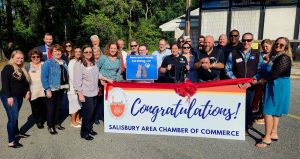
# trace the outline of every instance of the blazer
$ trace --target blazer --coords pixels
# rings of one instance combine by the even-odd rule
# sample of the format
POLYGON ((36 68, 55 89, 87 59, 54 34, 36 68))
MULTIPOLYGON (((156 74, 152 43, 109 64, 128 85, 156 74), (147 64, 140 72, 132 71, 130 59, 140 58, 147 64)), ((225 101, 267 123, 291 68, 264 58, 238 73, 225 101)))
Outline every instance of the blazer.
POLYGON ((43 45, 41 45, 35 48, 38 49, 41 53, 42 51, 43 57, 41 60, 44 61, 48 60, 48 50, 46 50, 46 48, 45 44, 43 45))

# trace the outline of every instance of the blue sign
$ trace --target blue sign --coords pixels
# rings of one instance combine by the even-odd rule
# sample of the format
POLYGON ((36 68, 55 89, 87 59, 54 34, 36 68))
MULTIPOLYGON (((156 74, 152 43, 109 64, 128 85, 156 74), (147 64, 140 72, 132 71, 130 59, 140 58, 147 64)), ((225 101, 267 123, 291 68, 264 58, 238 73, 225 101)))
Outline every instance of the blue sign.
POLYGON ((157 57, 153 55, 131 55, 126 57, 126 79, 129 80, 157 80, 158 76, 157 57))

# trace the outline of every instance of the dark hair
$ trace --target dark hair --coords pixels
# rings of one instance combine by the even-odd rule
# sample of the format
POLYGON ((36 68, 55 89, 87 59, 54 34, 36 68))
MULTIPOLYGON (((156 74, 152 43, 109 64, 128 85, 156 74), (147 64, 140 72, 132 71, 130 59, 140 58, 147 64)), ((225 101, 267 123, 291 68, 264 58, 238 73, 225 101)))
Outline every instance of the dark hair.
POLYGON ((201 35, 199 35, 198 40, 201 38, 203 38, 204 40, 205 36, 201 35))
POLYGON ((44 34, 44 38, 46 36, 54 36, 52 34, 47 32, 47 33, 44 34))
POLYGON ((142 45, 143 46, 147 49, 145 50, 148 50, 148 45, 146 44, 143 44, 139 45, 139 49, 142 45))
POLYGON ((235 29, 234 29, 230 31, 230 36, 233 32, 237 32, 238 34, 239 35, 240 35, 239 31, 235 29))
MULTIPOLYGON (((88 48, 92 48, 90 49, 93 51, 92 47, 89 45, 84 45, 81 50, 82 50, 82 52, 80 60, 85 67, 87 67, 87 63, 85 58, 84 55, 84 50, 88 48)), ((94 66, 95 64, 95 58, 93 52, 92 52, 92 56, 90 60, 90 61, 94 66)))
POLYGON ((41 59, 43 55, 41 51, 40 51, 36 48, 32 49, 31 49, 28 54, 28 56, 31 62, 31 57, 34 55, 38 55, 41 59))
POLYGON ((184 38, 182 36, 178 38, 177 41, 179 43, 181 39, 184 41, 184 38))
POLYGON ((121 55, 122 57, 121 51, 120 51, 118 46, 116 42, 110 42, 106 45, 104 53, 106 56, 111 56, 109 52, 110 46, 112 45, 116 45, 117 47, 117 52, 115 56, 120 59, 122 59, 121 55))
POLYGON ((67 53, 66 48, 66 44, 69 43, 70 43, 72 48, 71 53, 72 54, 74 54, 73 51, 74 53, 73 44, 70 40, 65 40, 67 41, 64 41, 62 45, 63 49, 63 52, 67 54, 67 57, 71 56, 67 53))
POLYGON ((247 32, 243 34, 242 37, 242 38, 246 35, 251 35, 253 40, 254 37, 253 34, 249 32, 247 32))
POLYGON ((173 43, 170 45, 170 49, 171 48, 175 45, 179 48, 179 45, 177 43, 173 43))
POLYGON ((192 47, 188 42, 184 42, 182 46, 182 47, 187 44, 188 46, 189 44, 190 49, 192 47))

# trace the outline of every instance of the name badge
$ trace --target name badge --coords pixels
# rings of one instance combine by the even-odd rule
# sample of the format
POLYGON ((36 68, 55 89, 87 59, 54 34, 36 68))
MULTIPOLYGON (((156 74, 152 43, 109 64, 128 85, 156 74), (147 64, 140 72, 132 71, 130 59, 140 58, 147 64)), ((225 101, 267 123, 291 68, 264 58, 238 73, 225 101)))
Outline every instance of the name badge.
POLYGON ((236 63, 239 63, 243 61, 243 59, 242 58, 238 58, 237 60, 236 58, 236 63))

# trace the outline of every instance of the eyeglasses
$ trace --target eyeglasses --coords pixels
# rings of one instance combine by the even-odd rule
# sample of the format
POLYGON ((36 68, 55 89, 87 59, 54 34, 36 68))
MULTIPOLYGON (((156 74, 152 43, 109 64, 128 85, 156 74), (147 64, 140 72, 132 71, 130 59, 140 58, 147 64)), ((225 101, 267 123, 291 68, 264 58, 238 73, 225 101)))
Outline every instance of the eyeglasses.
POLYGON ((72 45, 66 45, 66 47, 72 47, 72 45))
POLYGON ((36 59, 36 58, 40 58, 40 56, 31 56, 31 58, 36 59))
POLYGON ((190 47, 183 47, 183 49, 190 49, 190 47))
POLYGON ((279 43, 275 43, 275 46, 279 47, 278 46, 281 48, 282 48, 286 45, 279 43))
POLYGON ((91 51, 88 51, 84 52, 84 54, 89 54, 87 53, 91 54, 94 52, 91 51))
POLYGON ((137 47, 137 45, 131 45, 131 47, 137 47))
POLYGON ((242 42, 252 42, 253 39, 242 39, 242 42))
POLYGON ((240 35, 230 35, 230 37, 238 37, 240 35))

